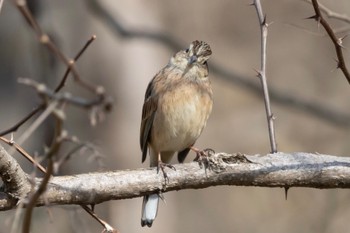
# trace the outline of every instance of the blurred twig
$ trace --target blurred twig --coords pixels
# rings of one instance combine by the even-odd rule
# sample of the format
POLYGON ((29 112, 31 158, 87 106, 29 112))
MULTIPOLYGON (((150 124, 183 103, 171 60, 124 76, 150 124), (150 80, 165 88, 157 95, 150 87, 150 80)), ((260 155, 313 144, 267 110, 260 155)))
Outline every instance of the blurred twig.
MULTIPOLYGON (((149 29, 142 30, 130 29, 126 26, 122 24, 122 20, 118 19, 115 12, 113 12, 113 16, 99 1, 93 0, 85 0, 86 3, 91 12, 103 21, 111 30, 117 36, 127 38, 132 38, 145 39, 158 42, 166 46, 174 51, 178 50, 182 47, 183 43, 168 35, 160 32, 153 32, 149 29)), ((339 127, 350 127, 350 115, 344 112, 340 112, 330 106, 326 106, 316 101, 309 102, 298 97, 284 92, 282 92, 272 86, 269 87, 270 96, 272 101, 281 105, 298 109, 314 117, 316 117, 339 127)), ((215 75, 227 81, 243 87, 250 91, 254 94, 260 96, 261 90, 260 85, 255 80, 250 77, 240 75, 221 66, 215 62, 211 62, 210 68, 212 73, 217 74, 215 75)))
POLYGON ((254 0, 252 6, 253 4, 255 8, 257 13, 260 26, 261 36, 261 67, 258 72, 258 76, 261 82, 262 87, 264 96, 265 109, 266 113, 270 143, 271 149, 271 153, 277 153, 277 147, 275 135, 274 122, 274 115, 272 114, 270 102, 269 92, 267 83, 266 72, 266 56, 267 52, 266 47, 267 42, 268 26, 266 22, 266 16, 264 16, 260 0, 254 0))
MULTIPOLYGON (((48 182, 52 174, 53 168, 53 155, 56 154, 60 147, 61 143, 61 138, 63 120, 59 116, 56 106, 61 101, 70 103, 89 108, 98 108, 97 104, 106 103, 101 109, 108 111, 111 107, 110 98, 106 98, 104 89, 102 86, 94 85, 82 79, 76 70, 75 65, 76 60, 81 56, 86 49, 97 36, 92 36, 91 38, 79 52, 73 60, 68 59, 58 48, 52 41, 48 35, 44 33, 40 26, 35 19, 27 6, 26 0, 13 0, 14 4, 15 4, 37 36, 39 42, 45 46, 59 59, 68 67, 61 81, 53 92, 46 87, 46 86, 27 79, 21 79, 26 84, 35 87, 40 96, 43 98, 43 103, 33 110, 18 123, 6 130, 0 133, 1 136, 15 131, 38 112, 44 110, 44 111, 25 132, 18 141, 23 142, 43 121, 46 117, 52 113, 56 116, 56 120, 57 124, 55 138, 47 156, 48 162, 48 167, 43 180, 40 184, 38 189, 34 192, 29 201, 24 218, 22 231, 27 233, 30 229, 32 211, 37 200, 45 190, 48 182), (64 86, 70 72, 73 74, 73 78, 79 85, 95 94, 99 97, 97 101, 88 102, 80 98, 73 97, 66 93, 58 93, 64 86)), ((111 230, 116 231, 105 222, 97 217, 92 210, 88 210, 88 207, 82 206, 91 216, 98 220, 104 227, 106 231, 110 232, 111 230)), ((16 147, 17 151, 20 147, 16 147)))
POLYGON ((111 104, 110 102, 104 103, 105 98, 100 98, 100 95, 97 99, 89 100, 88 100, 84 98, 74 96, 71 94, 67 92, 61 92, 57 93, 56 91, 52 90, 49 89, 46 85, 27 78, 19 78, 18 81, 19 83, 32 87, 36 90, 39 95, 43 95, 47 97, 48 99, 71 104, 71 105, 75 105, 82 108, 90 108, 96 105, 104 104, 108 105, 111 104))
MULTIPOLYGON (((14 0, 18 8, 34 31, 35 31, 38 37, 40 42, 48 47, 52 53, 53 53, 59 58, 67 65, 67 69, 63 77, 58 85, 55 89, 55 93, 59 92, 64 86, 70 73, 72 71, 76 81, 86 88, 95 92, 101 99, 105 98, 104 92, 104 88, 97 86, 93 87, 93 85, 86 82, 82 80, 75 69, 74 65, 76 62, 85 51, 88 47, 96 38, 95 34, 87 41, 83 47, 77 54, 73 60, 67 59, 64 55, 41 29, 39 25, 34 18, 26 5, 26 1, 19 0, 14 0)), ((46 105, 42 104, 34 109, 21 120, 13 126, 1 132, 0 131, 0 136, 6 135, 12 132, 16 132, 22 125, 30 119, 36 114, 44 109, 46 105)))
MULTIPOLYGON (((44 192, 51 177, 53 173, 53 156, 57 154, 58 151, 61 146, 62 140, 63 120, 60 114, 58 114, 58 111, 52 111, 56 121, 55 132, 54 138, 50 148, 46 156, 48 163, 44 177, 39 186, 35 191, 30 197, 24 215, 22 227, 22 233, 29 233, 30 231, 32 213, 36 203, 39 198, 44 192)), ((43 113, 42 115, 47 111, 54 102, 55 104, 57 100, 53 101, 43 113)), ((47 100, 45 96, 41 97, 46 101, 47 100)), ((53 107, 55 108, 57 104, 53 107)))
POLYGON ((342 40, 345 38, 338 38, 333 31, 333 30, 326 20, 323 17, 317 0, 312 0, 312 4, 314 8, 315 14, 314 16, 308 17, 314 19, 323 26, 333 43, 334 44, 338 60, 337 68, 341 69, 343 73, 349 84, 350 84, 350 74, 346 66, 342 50, 342 40))
POLYGON ((31 13, 27 6, 27 4, 25 0, 13 0, 15 4, 26 20, 36 34, 39 41, 41 43, 44 45, 56 56, 68 67, 72 73, 75 80, 77 82, 82 86, 87 89, 97 94, 104 94, 104 92, 102 88, 98 86, 96 86, 82 79, 81 78, 76 69, 74 64, 75 62, 71 60, 68 59, 57 47, 51 40, 49 36, 45 33, 43 31, 40 26, 34 18, 31 13))
POLYGON ((0 140, 6 143, 11 146, 15 147, 16 150, 21 154, 29 161, 33 164, 34 164, 34 166, 38 167, 41 172, 45 173, 46 171, 46 169, 31 156, 26 152, 23 148, 13 141, 7 139, 3 137, 0 137, 0 140))
POLYGON ((56 93, 61 90, 64 86, 68 77, 68 76, 72 69, 73 65, 80 57, 85 51, 92 42, 96 39, 96 35, 93 35, 86 43, 84 46, 78 53, 74 58, 74 59, 70 61, 71 65, 67 66, 67 69, 61 81, 57 87, 56 86, 55 91, 56 93))
POLYGON ((39 112, 45 108, 45 106, 46 105, 42 104, 40 105, 34 109, 26 116, 14 125, 11 127, 1 132, 0 131, 0 136, 3 136, 13 132, 15 132, 26 122, 39 112))
POLYGON ((3 4, 4 1, 2 0, 0 0, 0 12, 1 12, 3 4))

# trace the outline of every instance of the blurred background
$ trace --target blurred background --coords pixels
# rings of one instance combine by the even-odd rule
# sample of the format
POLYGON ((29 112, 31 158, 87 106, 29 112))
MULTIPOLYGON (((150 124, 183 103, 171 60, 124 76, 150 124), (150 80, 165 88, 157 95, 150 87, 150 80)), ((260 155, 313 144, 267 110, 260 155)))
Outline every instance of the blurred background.
MULTIPOLYGON (((254 88, 260 85, 255 72, 260 66, 260 31, 255 10, 247 0, 225 1, 180 0, 175 1, 150 0, 146 1, 136 0, 104 1, 30 0, 29 6, 41 26, 68 57, 73 57, 94 33, 97 38, 77 63, 77 68, 82 78, 105 87, 114 100, 113 109, 103 122, 94 127, 90 125, 89 115, 86 110, 69 107, 66 113, 65 130, 82 140, 94 143, 104 157, 100 161, 89 150, 76 155, 62 168, 61 175, 106 170, 131 169, 148 166, 148 160, 142 165, 139 144, 139 129, 144 93, 148 83, 155 73, 165 66, 175 51, 176 45, 185 48, 195 39, 203 40, 210 44, 213 52, 209 65, 214 94, 214 108, 206 128, 195 146, 202 148, 212 148, 216 151, 265 154, 270 151, 264 105, 262 95, 254 88), (105 17, 109 14, 126 29, 165 35, 165 41, 151 37, 122 35, 105 17), (176 44, 169 42, 170 37, 176 44)), ((278 150, 286 152, 316 152, 340 156, 350 156, 350 110, 349 106, 350 87, 340 70, 336 69, 336 56, 334 47, 322 28, 313 20, 306 19, 314 14, 313 7, 304 1, 283 0, 279 1, 267 0, 261 2, 269 24, 267 63, 267 76, 270 89, 282 96, 290 96, 310 105, 296 107, 280 99, 273 98, 272 111, 277 118, 275 122, 278 150), (312 106, 324 109, 324 113, 343 116, 343 120, 321 117, 321 113, 312 113, 312 106)), ((288 232, 349 232, 350 190, 321 190, 301 188, 291 188, 286 202, 283 189, 250 187, 213 187, 200 190, 189 190, 165 193, 166 203, 161 203, 156 221, 150 229, 140 227, 141 198, 106 202, 95 207, 97 213, 122 232, 288 232)), ((42 47, 18 10, 11 2, 6 1, 0 14, 0 103, 2 107, 0 118, 0 131, 5 130, 17 122, 41 102, 32 89, 17 83, 17 77, 28 77, 54 88, 63 77, 65 66, 42 47)), ((32 232, 101 232, 101 226, 78 207, 43 207, 35 209, 32 232)), ((29 153, 40 155, 52 137, 52 123, 49 119, 22 145, 29 153)), ((323 0, 324 4, 336 12, 350 15, 350 2, 346 0, 337 1, 323 0)), ((0 213, 0 232, 9 232, 15 217, 15 210, 0 213)), ((83 90, 70 80, 64 90, 86 97, 91 97, 90 93, 83 90)), ((333 19, 328 19, 334 30, 344 30, 339 36, 347 35, 350 25, 333 19)), ((19 155, 15 156, 28 173, 32 167, 19 155)), ((25 131, 31 121, 14 134, 16 139, 25 131)), ((349 49, 343 49, 346 62, 350 66, 349 49)), ((185 161, 190 162, 195 156, 192 152, 185 161)), ((345 38, 343 46, 349 48, 349 39, 345 38)))

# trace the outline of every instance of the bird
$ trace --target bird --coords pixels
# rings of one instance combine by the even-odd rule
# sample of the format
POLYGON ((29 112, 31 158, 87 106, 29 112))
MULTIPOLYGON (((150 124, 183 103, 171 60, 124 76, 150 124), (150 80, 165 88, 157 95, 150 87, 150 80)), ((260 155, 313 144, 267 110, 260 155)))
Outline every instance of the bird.
MULTIPOLYGON (((166 66, 157 73, 149 83, 146 90, 142 111, 142 115, 140 131, 140 144, 142 152, 142 164, 146 159, 148 152, 149 154, 151 167, 157 167, 157 171, 162 170, 165 179, 168 178, 164 169, 166 167, 174 168, 169 163, 176 152, 177 154, 179 163, 183 163, 187 155, 192 148, 198 154, 199 150, 193 147, 205 127, 213 106, 213 94, 210 81, 208 77, 209 71, 207 62, 212 53, 210 46, 204 41, 194 40, 187 49, 181 50, 173 55, 166 66)), ((157 194, 150 194, 143 197, 142 210, 141 225, 151 227, 157 215, 159 199, 161 197, 157 194)))

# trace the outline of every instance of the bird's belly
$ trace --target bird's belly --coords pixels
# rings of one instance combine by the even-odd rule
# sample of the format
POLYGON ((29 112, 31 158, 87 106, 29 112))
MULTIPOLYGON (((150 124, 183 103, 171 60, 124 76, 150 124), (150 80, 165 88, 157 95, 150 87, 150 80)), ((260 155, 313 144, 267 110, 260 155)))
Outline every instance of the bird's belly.
POLYGON ((163 96, 162 103, 170 103, 158 106, 157 112, 155 116, 152 132, 152 145, 156 151, 162 152, 163 151, 174 151, 172 152, 180 151, 194 144, 194 143, 200 135, 205 125, 211 110, 212 104, 211 99, 208 95, 204 95, 197 93, 178 92, 183 94, 181 95, 175 95, 171 93, 163 96))

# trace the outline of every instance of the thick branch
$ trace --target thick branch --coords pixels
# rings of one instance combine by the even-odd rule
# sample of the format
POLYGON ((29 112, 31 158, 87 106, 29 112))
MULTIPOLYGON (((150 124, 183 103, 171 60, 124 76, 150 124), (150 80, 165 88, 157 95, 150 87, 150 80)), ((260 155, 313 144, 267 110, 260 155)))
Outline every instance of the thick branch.
MULTIPOLYGON (((105 201, 139 197, 153 192, 165 192, 184 189, 199 189, 212 186, 225 185, 270 187, 297 187, 324 188, 350 188, 350 158, 325 155, 302 153, 293 153, 289 154, 280 152, 264 156, 256 155, 252 156, 234 155, 219 153, 209 157, 210 170, 202 168, 195 162, 180 165, 175 165, 176 171, 168 169, 169 182, 165 188, 163 175, 157 173, 155 168, 94 173, 83 174, 71 176, 53 177, 48 184, 46 193, 39 199, 37 205, 39 206, 49 203, 53 205, 78 204, 97 204, 105 201)), ((0 210, 6 210, 1 205, 0 210)), ((7 201, 0 200, 0 204, 7 201)))
MULTIPOLYGON (((5 188, 1 190, 8 195, 9 202, 15 204, 12 198, 19 198, 23 197, 26 193, 30 192, 31 188, 27 175, 21 168, 14 158, 8 154, 8 152, 0 145, 0 176, 4 184, 5 188)), ((0 201, 2 197, 4 195, 0 193, 0 201)), ((0 205, 4 203, 2 203, 2 201, 0 205)))

